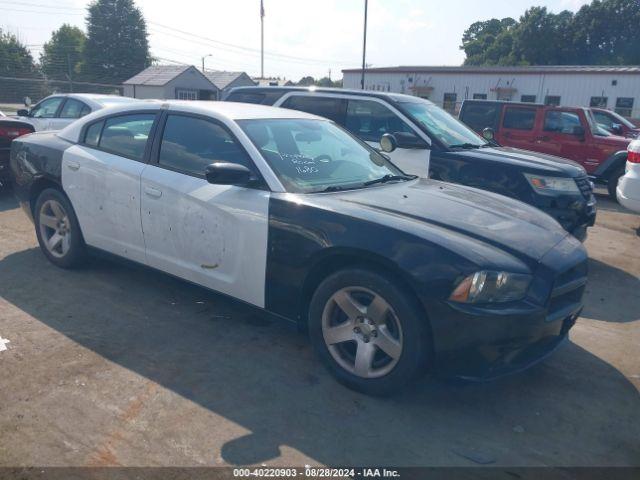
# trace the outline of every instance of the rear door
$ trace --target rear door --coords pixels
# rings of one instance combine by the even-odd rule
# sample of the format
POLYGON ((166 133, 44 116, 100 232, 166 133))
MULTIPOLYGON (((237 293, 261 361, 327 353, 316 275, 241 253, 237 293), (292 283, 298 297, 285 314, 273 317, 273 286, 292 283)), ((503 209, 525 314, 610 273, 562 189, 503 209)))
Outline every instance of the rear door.
POLYGON ((506 105, 503 109, 500 124, 498 142, 503 145, 522 149, 533 150, 535 146, 535 132, 536 118, 538 110, 536 107, 530 107, 510 105, 506 105))
POLYGON ((65 127, 74 121, 92 112, 91 111, 90 107, 83 102, 79 100, 71 98, 67 98, 59 112, 55 117, 51 119, 49 127, 50 130, 59 130, 65 127))
POLYGON ((106 118, 88 125, 83 134, 80 144, 72 146, 64 152, 62 166, 62 178, 63 188, 71 200, 87 244, 141 263, 145 262, 144 240, 142 235, 140 211, 140 179, 150 147, 148 140, 157 115, 156 111, 145 111, 138 113, 129 113, 106 118))
POLYGON ((153 150, 153 158, 142 174, 142 220, 147 260, 149 265, 198 284, 232 296, 263 308, 266 267, 269 193, 266 189, 210 184, 204 177, 205 167, 217 161, 237 163, 246 166, 259 176, 257 169, 241 143, 226 125, 213 119, 181 112, 169 111, 153 150))

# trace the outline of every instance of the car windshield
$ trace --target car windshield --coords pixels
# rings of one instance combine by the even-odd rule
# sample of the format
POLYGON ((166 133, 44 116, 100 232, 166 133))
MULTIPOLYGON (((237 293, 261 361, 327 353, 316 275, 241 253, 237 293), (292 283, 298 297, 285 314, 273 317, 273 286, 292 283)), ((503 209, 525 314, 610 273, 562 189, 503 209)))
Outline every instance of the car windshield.
POLYGON ((237 121, 240 126, 263 156, 288 191, 298 193, 309 193, 367 187, 370 182, 378 183, 382 181, 401 181, 411 178, 406 176, 386 158, 333 123, 325 120, 305 119, 254 119, 237 121))
POLYGON ((468 127, 445 111, 430 103, 424 102, 410 102, 401 102, 402 107, 409 116, 417 123, 421 124, 429 133, 446 146, 452 148, 458 147, 467 148, 475 148, 484 146, 489 144, 485 140, 468 127))

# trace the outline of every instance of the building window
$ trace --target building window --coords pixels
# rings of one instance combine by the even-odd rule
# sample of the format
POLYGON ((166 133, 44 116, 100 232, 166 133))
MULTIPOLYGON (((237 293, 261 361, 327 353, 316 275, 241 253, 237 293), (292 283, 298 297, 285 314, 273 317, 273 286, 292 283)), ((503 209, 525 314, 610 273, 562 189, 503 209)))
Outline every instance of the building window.
POLYGON ((473 99, 476 100, 486 100, 487 98, 487 94, 481 93, 474 93, 473 95, 473 99))
POLYGON ((607 106, 608 98, 606 97, 591 97, 590 102, 590 107, 602 108, 606 108, 607 106))
POLYGON ((547 95, 545 98, 545 105, 555 106, 559 106, 561 101, 561 97, 559 96, 551 96, 547 95))
POLYGON ((521 95, 521 102, 526 103, 535 103, 536 101, 536 95, 521 95))
POLYGON ((197 90, 189 89, 176 89, 176 99, 183 100, 197 100, 198 98, 198 94, 197 90))
POLYGON ((443 108, 447 111, 451 113, 455 112, 457 97, 457 93, 444 93, 443 102, 443 108))
POLYGON ((632 117, 633 106, 634 102, 634 98, 630 97, 617 97, 616 103, 615 112, 623 116, 628 117, 632 117))

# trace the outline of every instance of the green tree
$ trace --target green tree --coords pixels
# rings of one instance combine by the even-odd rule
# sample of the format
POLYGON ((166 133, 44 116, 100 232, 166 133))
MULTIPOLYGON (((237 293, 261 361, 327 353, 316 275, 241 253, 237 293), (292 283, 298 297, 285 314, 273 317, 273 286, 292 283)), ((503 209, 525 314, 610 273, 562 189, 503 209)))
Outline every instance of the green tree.
POLYGON ((315 79, 311 76, 305 76, 298 81, 297 85, 304 86, 308 86, 315 85, 315 79))
POLYGON ((40 63, 42 71, 51 78, 60 79, 65 79, 68 75, 75 76, 79 71, 83 56, 86 37, 84 33, 79 28, 64 23, 58 30, 53 33, 50 41, 44 44, 43 51, 40 57, 40 63))
POLYGON ((512 58, 522 63, 537 65, 554 65, 570 63, 573 51, 572 28, 573 14, 568 11, 564 11, 559 14, 554 14, 547 11, 546 7, 532 7, 523 15, 514 30, 514 40, 512 46, 512 58))
POLYGON ((86 76, 95 81, 114 83, 119 83, 133 76, 151 64, 146 23, 141 12, 135 5, 133 0, 97 0, 88 6, 87 31, 87 38, 84 51, 84 60, 82 69, 86 76))
POLYGON ((578 63, 589 64, 640 64, 640 3, 636 0, 595 0, 589 5, 584 6, 575 14, 574 29, 574 42, 576 49, 576 56, 578 63))
POLYGON ((0 76, 21 77, 30 77, 38 73, 31 54, 25 45, 20 42, 14 34, 4 32, 0 28, 0 76))
POLYGON ((510 54, 513 41, 512 36, 512 31, 517 22, 513 19, 508 17, 501 19, 493 19, 473 23, 463 34, 462 43, 460 47, 466 54, 465 64, 470 65, 491 65, 503 63, 510 54))

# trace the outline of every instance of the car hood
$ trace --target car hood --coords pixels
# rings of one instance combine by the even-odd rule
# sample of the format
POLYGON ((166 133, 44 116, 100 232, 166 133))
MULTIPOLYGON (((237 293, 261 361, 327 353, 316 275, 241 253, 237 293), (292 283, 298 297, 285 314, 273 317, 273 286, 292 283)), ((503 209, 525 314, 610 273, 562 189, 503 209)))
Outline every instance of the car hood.
POLYGON ((504 162, 517 166, 524 169, 528 168, 537 173, 541 170, 556 174, 560 173, 571 177, 582 176, 586 174, 582 166, 575 162, 567 159, 555 156, 531 151, 508 147, 489 147, 477 149, 461 151, 455 151, 456 155, 463 157, 481 158, 486 160, 490 160, 504 162))
POLYGON ((568 234, 553 218, 526 204, 497 194, 473 188, 425 179, 334 193, 313 195, 314 201, 321 203, 323 207, 386 225, 394 225, 399 219, 405 230, 411 230, 418 236, 426 230, 442 229, 476 239, 506 251, 521 259, 527 258, 537 261, 568 234))

